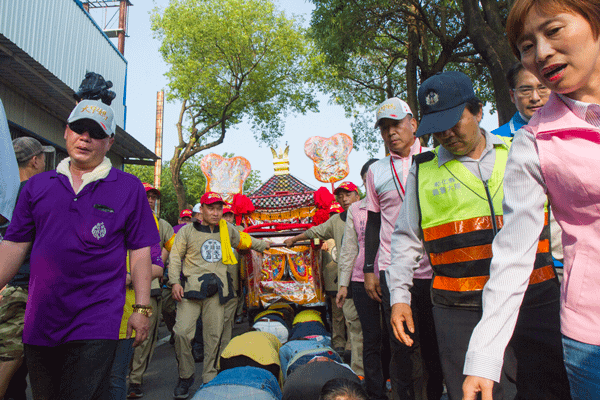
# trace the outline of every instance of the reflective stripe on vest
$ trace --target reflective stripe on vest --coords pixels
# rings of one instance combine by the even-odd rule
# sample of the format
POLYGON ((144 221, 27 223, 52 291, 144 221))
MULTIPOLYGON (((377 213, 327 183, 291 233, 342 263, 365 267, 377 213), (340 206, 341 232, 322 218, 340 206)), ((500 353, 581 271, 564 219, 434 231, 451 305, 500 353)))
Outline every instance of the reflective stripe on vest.
MULTIPOLYGON (((502 210, 504 171, 508 156, 508 146, 495 146, 496 155, 494 167, 488 183, 490 202, 483 182, 469 171, 463 164, 454 159, 438 167, 437 148, 433 159, 418 164, 417 179, 419 208, 425 248, 429 255, 434 274, 432 289, 433 304, 456 307, 481 308, 481 292, 489 277, 489 271, 492 255, 493 228, 501 229, 503 223, 502 210), (495 221, 492 220, 490 207, 494 209, 495 221)), ((532 285, 546 281, 555 277, 550 254, 548 215, 546 209, 546 218, 537 251, 535 269, 530 279, 532 285)))

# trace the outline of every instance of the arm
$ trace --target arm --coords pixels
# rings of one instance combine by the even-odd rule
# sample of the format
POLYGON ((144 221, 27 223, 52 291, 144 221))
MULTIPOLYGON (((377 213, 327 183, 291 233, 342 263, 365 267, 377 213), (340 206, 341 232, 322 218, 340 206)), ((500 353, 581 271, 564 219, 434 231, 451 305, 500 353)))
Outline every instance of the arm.
POLYGON ((365 263, 363 268, 365 280, 365 289, 368 295, 374 300, 381 302, 382 293, 379 281, 379 277, 374 273, 374 266, 377 253, 380 243, 380 237, 381 215, 372 211, 368 211, 367 223, 365 233, 365 263))
POLYGON ((309 238, 306 234, 306 232, 303 233, 298 235, 291 238, 284 240, 284 243, 287 248, 291 247, 297 242, 303 240, 308 240, 309 238))
POLYGON ((0 289, 4 287, 17 273, 25 258, 27 253, 31 248, 32 242, 14 242, 6 240, 0 242, 0 289))
POLYGON ((345 301, 349 284, 351 279, 355 261, 359 251, 358 236, 354 224, 354 220, 352 212, 353 207, 350 207, 348 211, 344 232, 342 246, 339 252, 338 263, 339 274, 338 287, 338 293, 336 297, 336 302, 338 303, 338 307, 342 307, 345 301))
MULTIPOLYGON (((132 282, 135 294, 135 304, 150 305, 150 299, 151 266, 150 251, 150 247, 144 247, 139 249, 131 250, 130 254, 131 266, 131 274, 132 282)), ((133 330, 136 331, 134 346, 136 346, 143 342, 148 336, 150 323, 149 318, 139 313, 134 312, 130 317, 128 321, 127 332, 127 338, 130 338, 133 330)), ((152 310, 155 312, 158 310, 152 310)))
POLYGON ((176 236, 169 258, 169 266, 168 271, 169 283, 172 288, 173 299, 179 302, 182 300, 184 292, 181 283, 182 261, 185 256, 187 244, 187 232, 184 227, 176 236))
POLYGON ((156 243, 155 245, 151 246, 151 260, 152 264, 151 271, 152 275, 151 278, 153 279, 158 278, 162 278, 164 271, 164 263, 162 258, 161 249, 164 254, 164 247, 162 250, 160 247, 160 243, 156 243))
POLYGON ((509 155, 504 178, 504 225, 494 240, 492 247, 493 257, 490 268, 490 278, 483 289, 483 314, 471 337, 464 365, 464 374, 474 376, 464 381, 465 399, 473 398, 477 392, 489 386, 491 380, 499 382, 505 348, 511 337, 517 320, 518 312, 532 272, 540 233, 544 223, 545 186, 533 135, 522 128, 515 137, 509 155))
POLYGON ((391 260, 390 265, 386 270, 386 276, 390 293, 390 302, 392 306, 391 324, 395 335, 399 340, 408 346, 413 345, 413 340, 410 335, 415 332, 411 308, 411 295, 409 290, 412 286, 414 273, 419 267, 419 262, 424 254, 421 226, 419 220, 419 207, 417 197, 416 165, 412 165, 407 180, 405 198, 391 238, 391 260), (404 327, 405 323, 408 332, 404 327))
POLYGON ((295 243, 302 240, 306 240, 311 239, 318 238, 322 240, 326 240, 330 239, 334 237, 333 232, 333 226, 332 222, 333 216, 325 222, 317 226, 314 226, 310 228, 303 233, 292 238, 285 240, 284 243, 287 247, 291 247, 295 243))

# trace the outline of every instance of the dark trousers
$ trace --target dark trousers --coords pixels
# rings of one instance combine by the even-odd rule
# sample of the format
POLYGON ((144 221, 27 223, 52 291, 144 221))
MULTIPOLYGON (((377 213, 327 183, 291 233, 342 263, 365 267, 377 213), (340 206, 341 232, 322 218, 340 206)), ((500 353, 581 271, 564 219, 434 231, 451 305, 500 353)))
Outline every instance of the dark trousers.
MULTIPOLYGON (((432 309, 436 328, 442 367, 449 399, 454 400, 461 400, 463 396, 462 387, 465 377, 463 370, 466 354, 472 332, 481 318, 481 311, 458 308, 445 308, 436 306, 432 309)), ((507 376, 515 375, 510 371, 514 362, 508 362, 506 357, 500 384, 494 384, 493 398, 499 400, 513 398, 509 394, 515 394, 514 385, 508 381, 507 376)))
POLYGON ((517 399, 539 400, 548 399, 570 399, 570 389, 563 358, 562 336, 560 330, 560 304, 558 300, 548 304, 520 310, 515 330, 509 345, 513 348, 516 361, 516 371, 517 399))
POLYGON ((74 341, 54 347, 38 346, 25 344, 25 356, 29 372, 33 396, 34 400, 67 400, 108 399, 108 395, 110 372, 117 345, 117 340, 87 340, 85 341, 74 341))
POLYGON ((6 399, 21 400, 27 400, 26 393, 27 383, 26 379, 28 372, 27 367, 24 361, 19 368, 15 373, 11 379, 6 391, 4 398, 6 399))
POLYGON ((352 292, 355 305, 363 331, 363 361, 365 378, 364 385, 371 400, 388 400, 385 384, 390 375, 390 343, 387 329, 382 329, 382 317, 383 313, 382 304, 370 298, 366 292, 364 286, 364 282, 352 282, 352 292))
POLYGON ((423 362, 423 366, 427 381, 426 386, 427 400, 439 400, 443 393, 443 375, 433 315, 433 307, 431 299, 431 286, 432 280, 428 279, 414 279, 411 291, 411 308, 414 317, 416 314, 415 329, 421 344, 420 349, 423 362))
POLYGON ((415 343, 410 347, 404 345, 394 336, 390 321, 391 317, 390 292, 386 281, 385 272, 381 271, 380 276, 384 317, 384 321, 388 329, 391 349, 391 362, 390 371, 392 387, 395 392, 394 398, 402 399, 415 399, 415 388, 422 386, 422 376, 427 377, 427 399, 432 400, 440 400, 443 390, 442 383, 443 379, 436 339, 436 334, 431 309, 431 299, 430 294, 431 280, 414 279, 411 291, 411 305, 415 327, 415 333, 410 335, 415 343))

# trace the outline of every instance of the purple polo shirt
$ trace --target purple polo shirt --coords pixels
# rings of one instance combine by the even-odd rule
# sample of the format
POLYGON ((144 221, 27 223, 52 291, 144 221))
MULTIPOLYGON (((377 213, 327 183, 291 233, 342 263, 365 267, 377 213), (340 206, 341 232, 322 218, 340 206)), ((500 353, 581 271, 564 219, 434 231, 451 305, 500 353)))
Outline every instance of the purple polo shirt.
POLYGON ((126 261, 126 251, 150 246, 160 241, 154 218, 148 205, 144 188, 137 177, 112 168, 107 177, 88 184, 76 196, 67 177, 54 171, 39 174, 31 178, 22 191, 16 206, 5 240, 16 242, 33 242, 31 254, 31 272, 28 303, 26 309, 23 342, 31 345, 54 346, 74 340, 109 339, 117 340, 125 299, 126 261))

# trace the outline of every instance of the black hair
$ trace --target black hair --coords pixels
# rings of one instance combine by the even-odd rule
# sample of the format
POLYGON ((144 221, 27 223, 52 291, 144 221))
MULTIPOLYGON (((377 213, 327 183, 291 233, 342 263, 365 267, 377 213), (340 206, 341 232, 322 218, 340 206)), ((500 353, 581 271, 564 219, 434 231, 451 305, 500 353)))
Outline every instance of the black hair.
POLYGON ((509 69, 506 74, 506 79, 510 89, 515 89, 517 84, 516 82, 518 74, 523 70, 524 70, 524 66, 519 62, 514 63, 509 69))
POLYGON ((367 173, 370 166, 374 163, 378 161, 378 159, 374 158, 370 159, 362 166, 360 173, 361 178, 367 173))
POLYGON ((483 105, 483 104, 479 98, 475 97, 470 99, 466 101, 466 107, 472 115, 477 115, 481 109, 483 105))
POLYGON ((335 378, 330 380, 322 387, 319 400, 334 400, 340 397, 342 397, 347 400, 368 400, 369 398, 367 393, 359 383, 345 378, 335 378))

